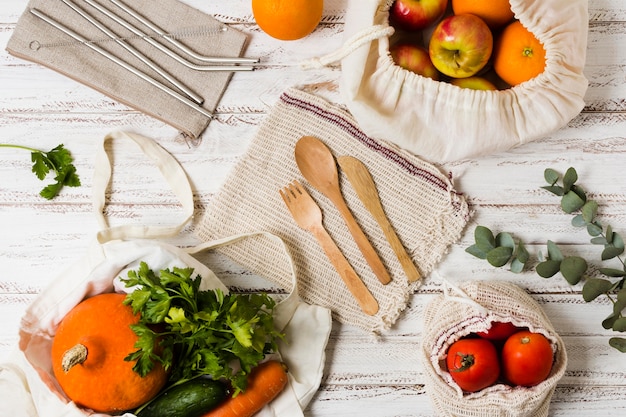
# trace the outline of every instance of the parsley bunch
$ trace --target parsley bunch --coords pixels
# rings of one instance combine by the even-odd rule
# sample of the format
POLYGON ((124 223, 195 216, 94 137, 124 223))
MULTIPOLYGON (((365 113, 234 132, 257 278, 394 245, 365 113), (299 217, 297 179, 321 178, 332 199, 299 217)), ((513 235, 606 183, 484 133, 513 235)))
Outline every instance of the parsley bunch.
POLYGON ((200 290, 201 276, 192 277, 193 268, 177 268, 161 270, 157 276, 143 261, 138 270, 129 271, 127 279, 121 278, 127 287, 137 287, 125 298, 125 303, 131 306, 134 312, 141 314, 140 322, 131 328, 139 338, 135 345, 137 349, 125 358, 129 361, 136 361, 133 369, 144 377, 153 367, 156 362, 161 362, 166 369, 171 369, 170 382, 175 383, 184 381, 203 375, 208 375, 215 379, 228 379, 237 393, 246 389, 248 372, 268 354, 276 351, 278 339, 284 336, 273 325, 274 300, 266 294, 225 294, 219 290, 200 290))
POLYGON ((73 159, 69 151, 61 144, 49 151, 45 152, 25 146, 9 144, 0 144, 0 147, 8 147, 31 151, 31 161, 33 162, 32 171, 36 175, 39 180, 44 180, 51 171, 55 174, 54 182, 46 186, 40 191, 40 195, 46 199, 50 200, 57 196, 63 186, 76 187, 82 185, 76 172, 76 168, 73 164, 73 159))

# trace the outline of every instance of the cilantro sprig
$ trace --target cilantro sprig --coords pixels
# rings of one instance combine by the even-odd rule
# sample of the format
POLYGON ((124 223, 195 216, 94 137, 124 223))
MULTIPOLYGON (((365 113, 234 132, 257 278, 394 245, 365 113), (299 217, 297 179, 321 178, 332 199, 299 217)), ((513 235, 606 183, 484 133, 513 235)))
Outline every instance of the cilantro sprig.
POLYGON ((44 198, 50 200, 57 196, 61 190, 63 186, 76 187, 81 185, 79 177, 73 164, 73 159, 70 152, 61 144, 47 152, 25 146, 12 144, 0 144, 0 147, 14 148, 29 151, 31 152, 32 170, 39 180, 44 180, 51 171, 55 174, 54 182, 49 184, 40 191, 40 195, 44 198))
POLYGON ((248 373, 268 354, 277 351, 278 340, 284 336, 274 327, 273 316, 275 301, 266 294, 225 294, 219 290, 200 290, 200 276, 193 277, 194 268, 181 268, 163 269, 157 275, 145 262, 141 262, 139 269, 129 271, 128 278, 120 278, 127 287, 136 287, 126 296, 125 303, 131 306, 134 312, 141 314, 141 320, 131 328, 139 338, 135 345, 136 350, 127 356, 126 360, 135 362, 133 369, 144 377, 158 361, 167 369, 171 369, 170 383, 174 384, 207 374, 214 379, 228 379, 237 393, 246 389, 248 373))

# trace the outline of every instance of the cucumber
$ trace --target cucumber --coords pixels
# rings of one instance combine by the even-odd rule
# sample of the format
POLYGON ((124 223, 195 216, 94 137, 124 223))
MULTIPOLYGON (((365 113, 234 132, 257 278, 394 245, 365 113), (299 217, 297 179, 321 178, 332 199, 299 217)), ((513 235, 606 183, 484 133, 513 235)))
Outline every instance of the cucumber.
POLYGON ((228 391, 223 383, 211 379, 203 378, 197 378, 172 387, 167 389, 160 394, 151 402, 137 413, 137 417, 198 417, 214 408, 227 397, 228 391))

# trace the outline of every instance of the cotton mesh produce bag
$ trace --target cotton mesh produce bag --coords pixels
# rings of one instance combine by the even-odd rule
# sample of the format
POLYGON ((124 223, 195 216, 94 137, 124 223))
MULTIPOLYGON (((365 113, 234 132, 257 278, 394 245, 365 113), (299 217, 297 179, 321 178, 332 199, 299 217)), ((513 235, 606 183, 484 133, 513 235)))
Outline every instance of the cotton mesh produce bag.
POLYGON ((583 74, 586 57, 588 25, 587 0, 509 0, 515 17, 543 43, 546 51, 546 68, 542 74, 513 88, 497 91, 471 90, 417 75, 396 65, 389 54, 390 40, 394 30, 389 23, 389 10, 394 0, 351 0, 347 9, 344 35, 345 43, 341 49, 327 56, 304 62, 305 67, 314 67, 340 61, 342 70, 340 85, 343 100, 365 133, 372 137, 388 140, 430 161, 442 163, 480 156, 508 149, 543 137, 563 127, 581 111, 584 105, 583 99, 588 83, 583 74))
POLYGON ((532 297, 517 285, 502 281, 469 281, 457 288, 449 282, 444 282, 444 292, 429 303, 424 312, 424 331, 420 351, 420 356, 425 370, 426 382, 425 388, 438 415, 446 417, 542 417, 547 416, 551 398, 558 383, 565 371, 567 363, 567 355, 564 343, 555 330, 546 314, 532 297), (464 393, 443 366, 448 348, 457 340, 470 334, 487 330, 492 322, 510 322, 519 327, 527 327, 530 331, 543 334, 551 343, 554 353, 554 361, 551 372, 546 380, 533 387, 514 387, 500 383, 474 393, 464 393))
MULTIPOLYGON (((446 253, 450 245, 459 239, 470 217, 470 210, 465 198, 456 191, 448 175, 435 166, 387 142, 372 139, 363 133, 348 112, 320 97, 297 88, 290 88, 282 94, 253 138, 249 147, 205 210, 196 230, 197 236, 203 241, 251 230, 263 230, 281 237, 289 248, 296 270, 300 295, 305 300, 314 301, 331 310, 335 320, 378 334, 390 328, 407 305, 409 297, 423 281, 409 282, 395 254, 376 221, 363 205, 343 172, 339 171, 341 191, 350 210, 389 272, 392 281, 386 285, 380 283, 365 260, 336 207, 304 179, 297 166, 294 155, 295 144, 303 136, 315 136, 328 147, 335 157, 347 155, 358 158, 365 164, 374 179, 384 211, 408 253, 423 277, 427 277, 446 253), (378 302, 380 310, 373 316, 364 314, 312 234, 298 227, 278 192, 294 180, 300 181, 321 209, 325 227, 343 254, 378 302)), ((218 249, 237 263, 282 286, 286 284, 281 259, 269 245, 250 240, 218 249)))

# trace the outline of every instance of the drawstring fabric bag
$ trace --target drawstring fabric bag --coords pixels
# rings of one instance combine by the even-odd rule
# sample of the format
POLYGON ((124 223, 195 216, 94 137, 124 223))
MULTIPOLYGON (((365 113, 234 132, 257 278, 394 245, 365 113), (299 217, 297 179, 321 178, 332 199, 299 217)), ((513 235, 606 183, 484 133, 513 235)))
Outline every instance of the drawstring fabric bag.
POLYGON ((431 162, 442 163, 482 156, 509 149, 546 136, 563 127, 582 111, 588 82, 583 73, 586 57, 588 25, 587 0, 510 0, 511 9, 519 21, 539 39, 546 51, 546 66, 544 72, 535 78, 508 89, 496 91, 485 91, 462 88, 415 74, 396 65, 389 52, 394 29, 389 23, 389 10, 394 0, 350 0, 347 11, 344 35, 345 43, 337 52, 302 63, 305 68, 324 66, 341 61, 340 89, 343 100, 363 131, 370 137, 389 141, 431 162))
POLYGON ((425 389, 438 415, 444 417, 547 417, 551 398, 559 381, 564 374, 567 364, 567 355, 564 343, 537 302, 519 286, 505 281, 469 281, 457 287, 446 280, 443 284, 444 291, 429 303, 424 312, 424 332, 419 353, 425 371, 425 389), (544 381, 532 387, 510 386, 503 383, 498 383, 473 393, 466 393, 456 384, 443 364, 450 346, 458 340, 470 334, 488 330, 492 322, 510 322, 518 327, 542 334, 550 341, 554 354, 551 372, 544 381))
MULTIPOLYGON (((328 309, 303 302, 299 297, 294 268, 288 251, 282 240, 275 235, 261 231, 220 238, 188 248, 180 248, 158 239, 175 237, 193 216, 194 206, 193 194, 187 176, 174 157, 152 140, 135 134, 117 132, 105 137, 96 159, 94 181, 94 208, 101 227, 93 244, 89 246, 85 255, 64 271, 42 291, 27 309, 20 323, 18 347, 5 363, 0 363, 0 415, 19 417, 107 417, 108 414, 96 413, 79 407, 66 397, 53 376, 50 349, 58 324, 71 309, 86 298, 105 292, 131 292, 118 278, 127 278, 128 271, 139 269, 141 262, 145 262, 154 272, 169 268, 194 268, 193 276, 201 276, 200 290, 219 289, 227 295, 228 289, 211 270, 192 255, 260 235, 286 257, 291 268, 284 273, 291 276, 292 287, 286 290, 287 296, 277 296, 274 311, 274 325, 285 334, 285 340, 280 342, 278 352, 272 356, 286 364, 289 370, 289 382, 283 391, 256 415, 264 417, 284 417, 303 416, 303 411, 319 387, 325 360, 325 349, 331 329, 331 315, 328 309), (155 163, 182 204, 185 220, 172 226, 126 225, 109 227, 103 213, 105 202, 105 192, 111 177, 111 166, 103 144, 112 139, 121 140, 133 140, 155 163)), ((129 410, 123 417, 134 417, 129 410)))

